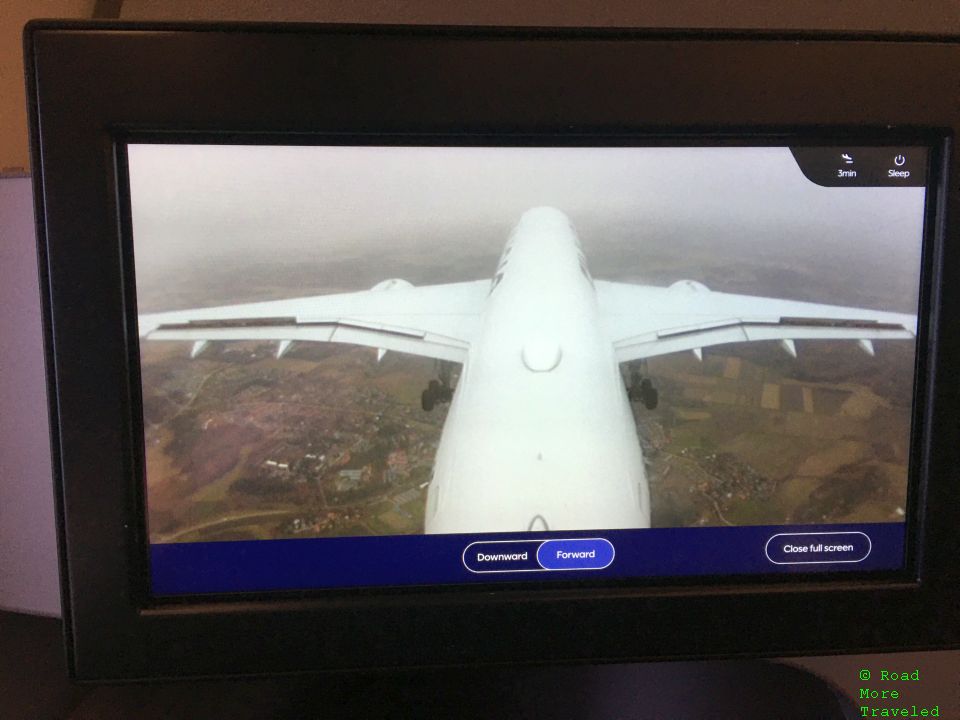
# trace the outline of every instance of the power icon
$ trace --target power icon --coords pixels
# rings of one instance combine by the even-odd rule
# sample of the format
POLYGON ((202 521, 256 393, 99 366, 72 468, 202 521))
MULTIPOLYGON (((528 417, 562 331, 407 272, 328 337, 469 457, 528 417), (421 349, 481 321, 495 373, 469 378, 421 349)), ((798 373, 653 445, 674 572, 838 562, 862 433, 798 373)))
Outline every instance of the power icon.
POLYGON ((904 156, 902 154, 898 154, 894 159, 894 161, 895 165, 899 167, 904 165, 906 160, 904 156))

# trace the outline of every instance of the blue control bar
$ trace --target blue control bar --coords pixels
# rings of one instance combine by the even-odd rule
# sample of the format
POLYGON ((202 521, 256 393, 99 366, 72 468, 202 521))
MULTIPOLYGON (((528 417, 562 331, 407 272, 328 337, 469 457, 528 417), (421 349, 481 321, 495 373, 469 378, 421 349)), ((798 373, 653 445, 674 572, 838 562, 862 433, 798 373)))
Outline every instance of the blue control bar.
POLYGON ((732 574, 813 574, 827 572, 874 572, 902 569, 904 562, 905 526, 902 522, 878 523, 641 529, 482 534, 377 536, 154 544, 150 548, 151 590, 157 596, 323 588, 420 585, 459 583, 602 579, 639 577, 661 578, 732 574))

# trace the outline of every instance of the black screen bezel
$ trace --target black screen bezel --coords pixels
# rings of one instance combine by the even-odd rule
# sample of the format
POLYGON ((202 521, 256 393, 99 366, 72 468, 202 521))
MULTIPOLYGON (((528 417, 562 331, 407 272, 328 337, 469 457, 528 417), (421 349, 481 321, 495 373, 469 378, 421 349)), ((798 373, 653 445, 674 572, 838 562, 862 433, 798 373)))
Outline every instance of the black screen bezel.
POLYGON ((960 110, 949 91, 960 75, 958 46, 944 39, 833 38, 732 33, 249 26, 90 26, 66 23, 33 23, 25 33, 64 600, 72 673, 87 678, 281 672, 333 668, 811 653, 953 646, 960 642, 956 540, 950 532, 960 518, 960 492, 948 480, 956 459, 949 424, 957 411, 956 382, 947 371, 958 350, 936 321, 955 307, 950 245, 958 195, 945 180, 957 176, 948 143, 960 122, 960 110), (921 316, 929 319, 918 340, 924 406, 914 429, 920 473, 908 570, 901 573, 788 579, 739 578, 679 583, 470 586, 227 597, 159 603, 149 599, 138 453, 138 354, 125 251, 122 141, 169 135, 241 140, 357 136, 412 138, 631 138, 680 144, 753 140, 750 144, 855 141, 860 144, 925 144, 931 147, 928 223, 921 316))

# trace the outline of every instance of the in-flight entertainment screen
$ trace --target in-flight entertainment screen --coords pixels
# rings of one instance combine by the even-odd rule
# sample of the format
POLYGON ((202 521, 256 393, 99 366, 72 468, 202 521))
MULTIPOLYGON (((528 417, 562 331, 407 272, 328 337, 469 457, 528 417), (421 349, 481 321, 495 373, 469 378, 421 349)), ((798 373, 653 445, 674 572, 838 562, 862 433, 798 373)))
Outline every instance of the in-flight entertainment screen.
POLYGON ((376 586, 898 570, 903 567, 911 476, 917 319, 926 199, 927 148, 915 146, 516 147, 154 144, 137 142, 126 146, 139 339, 145 486, 152 593, 158 596, 376 586))

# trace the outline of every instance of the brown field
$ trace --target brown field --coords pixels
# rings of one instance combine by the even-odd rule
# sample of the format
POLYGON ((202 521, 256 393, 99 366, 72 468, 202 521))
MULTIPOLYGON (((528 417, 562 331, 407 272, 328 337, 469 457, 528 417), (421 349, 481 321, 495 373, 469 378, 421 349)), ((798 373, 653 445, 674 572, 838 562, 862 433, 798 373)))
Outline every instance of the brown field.
MULTIPOLYGON (((298 346, 278 361, 267 344, 236 343, 189 361, 184 344, 158 343, 144 354, 148 501, 152 541, 217 540, 422 532, 425 488, 446 410, 424 413, 419 406, 420 391, 436 373, 433 361, 388 352, 379 364, 369 348, 298 346), (401 464, 388 471, 387 458, 397 456, 401 464)), ((908 354, 878 352, 876 358, 832 350, 825 355, 804 345, 798 359, 784 359, 777 348, 737 346, 710 350, 700 363, 689 354, 652 359, 647 372, 661 391, 660 405, 654 412, 635 407, 640 442, 646 447, 654 526, 681 526, 901 520, 906 494, 909 412, 895 379, 903 375, 908 354)))

